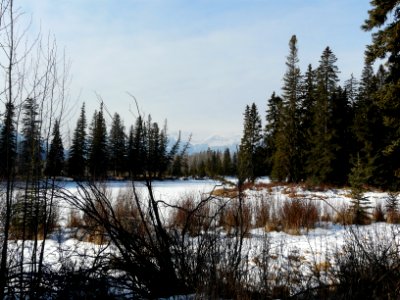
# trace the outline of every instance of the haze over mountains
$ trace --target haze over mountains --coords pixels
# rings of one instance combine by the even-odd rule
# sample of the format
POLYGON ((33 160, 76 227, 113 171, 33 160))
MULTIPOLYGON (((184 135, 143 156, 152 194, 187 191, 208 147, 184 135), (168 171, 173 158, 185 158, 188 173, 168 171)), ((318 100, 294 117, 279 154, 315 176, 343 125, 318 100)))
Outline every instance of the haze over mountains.
MULTIPOLYGON (((191 138, 190 145, 188 150, 188 154, 197 153, 203 151, 207 151, 208 147, 209 149, 217 151, 217 150, 224 151, 227 147, 231 153, 235 152, 240 143, 241 135, 220 136, 222 135, 213 135, 203 139, 197 139, 194 137, 191 138)), ((178 133, 171 133, 169 136, 169 141, 170 145, 176 142, 178 137, 178 133)), ((182 145, 187 141, 189 137, 189 133, 182 133, 181 141, 182 139, 182 145)))

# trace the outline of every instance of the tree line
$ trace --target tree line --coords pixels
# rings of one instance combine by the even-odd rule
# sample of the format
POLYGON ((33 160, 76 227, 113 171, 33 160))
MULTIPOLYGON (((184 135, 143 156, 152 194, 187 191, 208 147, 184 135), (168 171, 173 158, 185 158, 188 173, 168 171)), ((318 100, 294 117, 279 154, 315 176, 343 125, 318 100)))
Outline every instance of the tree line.
MULTIPOLYGON (((399 62, 398 55, 393 53, 385 64, 379 66, 375 72, 373 66, 374 61, 383 56, 382 52, 384 48, 391 52, 391 39, 387 44, 379 45, 381 38, 389 39, 387 29, 373 34, 374 42, 367 48, 365 64, 359 81, 352 75, 343 85, 339 84, 339 70, 336 64, 337 58, 330 47, 326 47, 321 55, 318 66, 313 68, 311 63, 303 74, 300 70, 296 35, 292 36, 289 43, 289 53, 286 60, 286 71, 283 78, 282 95, 273 92, 267 103, 265 126, 262 128, 261 119, 256 104, 247 105, 244 114, 244 129, 239 151, 239 177, 253 181, 257 176, 268 174, 274 180, 298 183, 305 182, 314 185, 324 184, 345 185, 356 172, 361 183, 384 188, 398 189, 400 182, 400 130, 399 91, 399 62)), ((371 21, 366 21, 363 29, 370 30, 375 28, 371 21)))

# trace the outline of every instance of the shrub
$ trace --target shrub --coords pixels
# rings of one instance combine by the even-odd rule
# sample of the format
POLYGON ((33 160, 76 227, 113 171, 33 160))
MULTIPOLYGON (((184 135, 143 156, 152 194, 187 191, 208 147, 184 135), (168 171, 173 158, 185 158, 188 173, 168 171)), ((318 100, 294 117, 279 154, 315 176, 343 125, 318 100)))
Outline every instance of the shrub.
POLYGON ((212 218, 210 215, 211 210, 208 202, 203 202, 197 203, 193 197, 187 197, 179 202, 173 213, 170 221, 170 225, 175 228, 187 232, 192 236, 198 235, 203 231, 207 229, 210 224, 212 218))
POLYGON ((400 216, 398 204, 398 193, 394 192, 389 192, 385 202, 386 212, 386 218, 387 222, 395 224, 400 222, 400 216))
POLYGON ((399 265, 400 257, 399 246, 395 238, 398 233, 394 232, 388 234, 381 232, 362 234, 353 230, 351 230, 342 250, 337 252, 334 258, 336 267, 332 269, 332 279, 337 283, 332 286, 336 287, 333 293, 334 299, 398 299, 400 287, 400 270, 399 265))
POLYGON ((282 207, 280 213, 280 220, 283 226, 283 230, 289 233, 296 234, 300 234, 301 229, 303 228, 308 230, 315 227, 315 223, 319 221, 319 213, 314 203, 311 202, 304 199, 293 199, 285 202, 282 207))
POLYGON ((12 214, 10 230, 10 237, 16 239, 43 239, 45 231, 50 234, 55 228, 57 224, 58 212, 54 206, 50 207, 40 195, 33 190, 29 190, 19 194, 16 197, 16 201, 13 205, 12 210, 12 214))
POLYGON ((270 203, 263 196, 258 202, 255 208, 255 226, 256 228, 265 227, 268 223, 270 220, 270 212, 271 208, 270 207, 270 203))
POLYGON ((219 220, 219 225, 224 228, 224 229, 228 234, 232 234, 234 230, 241 230, 242 233, 246 235, 252 226, 252 213, 251 206, 243 201, 240 206, 239 199, 235 199, 235 200, 228 202, 227 205, 223 206, 220 211, 219 220))
POLYGON ((373 218, 375 222, 384 222, 385 220, 385 214, 381 204, 377 204, 373 211, 373 218))
POLYGON ((337 211, 334 220, 334 222, 338 224, 344 225, 348 225, 353 224, 353 214, 351 208, 347 205, 342 205, 337 211))

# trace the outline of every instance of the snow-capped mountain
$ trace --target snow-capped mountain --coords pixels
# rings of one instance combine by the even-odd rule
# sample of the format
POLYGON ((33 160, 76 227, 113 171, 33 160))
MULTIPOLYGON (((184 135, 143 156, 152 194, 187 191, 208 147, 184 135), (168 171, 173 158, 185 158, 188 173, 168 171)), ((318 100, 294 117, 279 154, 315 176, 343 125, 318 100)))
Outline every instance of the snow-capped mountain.
MULTIPOLYGON (((190 140, 188 152, 189 154, 193 153, 197 153, 203 151, 207 151, 207 149, 223 151, 227 148, 229 149, 231 153, 235 152, 240 142, 241 137, 238 135, 225 136, 217 135, 213 135, 209 137, 201 140, 198 140, 194 137, 190 140)), ((171 145, 175 143, 178 137, 178 135, 173 134, 169 136, 169 141, 171 145)), ((183 145, 188 139, 188 135, 182 134, 182 138, 181 139, 183 145)))

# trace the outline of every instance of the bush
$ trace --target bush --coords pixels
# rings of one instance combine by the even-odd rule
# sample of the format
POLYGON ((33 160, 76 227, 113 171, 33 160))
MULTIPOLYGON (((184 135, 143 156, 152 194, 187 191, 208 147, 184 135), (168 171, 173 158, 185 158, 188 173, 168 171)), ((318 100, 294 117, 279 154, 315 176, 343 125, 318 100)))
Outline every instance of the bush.
POLYGON ((364 234, 351 230, 342 250, 337 252, 335 256, 335 263, 336 267, 333 270, 332 279, 336 282, 334 294, 334 298, 339 299, 398 299, 400 288, 400 271, 399 264, 400 258, 399 245, 396 241, 396 236, 399 232, 377 232, 364 234))
POLYGON ((196 236, 200 234, 210 226, 211 219, 212 219, 210 206, 208 202, 204 202, 196 203, 195 197, 188 197, 179 202, 172 215, 170 222, 170 226, 176 229, 179 229, 184 232, 188 232, 192 236, 196 236))
POLYGON ((50 207, 39 194, 32 190, 29 190, 19 194, 16 197, 16 202, 13 204, 10 231, 10 237, 13 239, 43 239, 45 233, 49 233, 53 232, 57 224, 58 216, 58 212, 54 206, 50 207))
POLYGON ((271 207, 270 209, 270 204, 267 200, 262 197, 257 204, 255 208, 255 227, 257 228, 264 227, 269 223, 270 219, 270 213, 271 207))
POLYGON ((283 226, 283 230, 289 233, 294 234, 300 234, 301 229, 311 229, 315 227, 315 223, 319 221, 319 213, 317 208, 314 203, 305 199, 293 199, 285 202, 282 207, 280 213, 280 220, 283 226))
POLYGON ((228 234, 232 234, 236 230, 240 230, 241 234, 247 235, 252 226, 252 213, 251 206, 243 201, 240 205, 238 198, 234 200, 229 202, 228 201, 227 205, 223 206, 220 211, 219 218, 219 225, 224 228, 224 229, 228 234))

